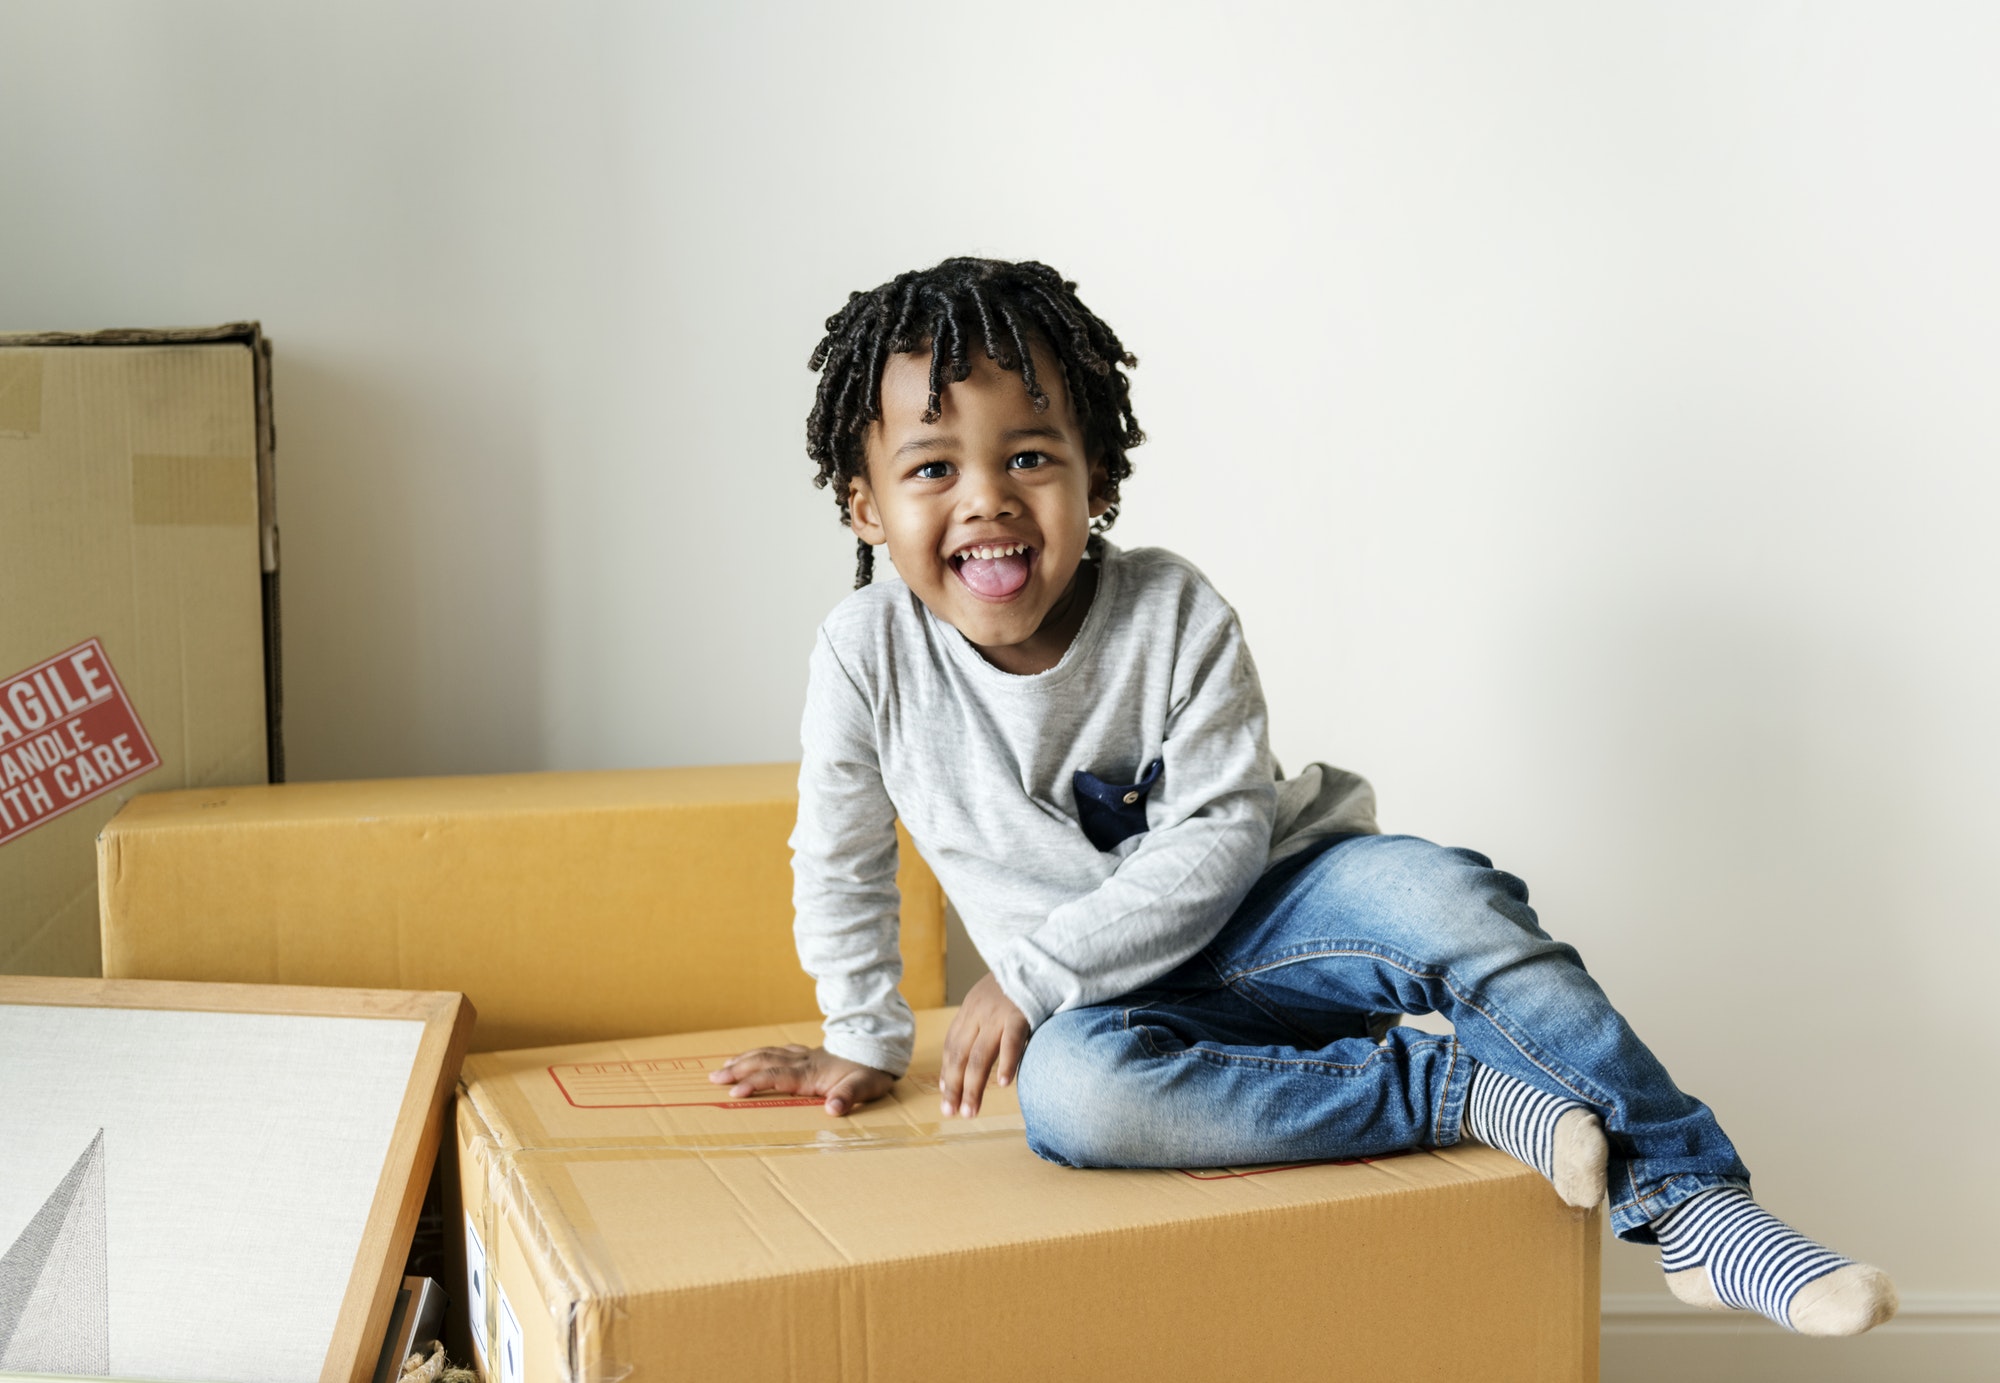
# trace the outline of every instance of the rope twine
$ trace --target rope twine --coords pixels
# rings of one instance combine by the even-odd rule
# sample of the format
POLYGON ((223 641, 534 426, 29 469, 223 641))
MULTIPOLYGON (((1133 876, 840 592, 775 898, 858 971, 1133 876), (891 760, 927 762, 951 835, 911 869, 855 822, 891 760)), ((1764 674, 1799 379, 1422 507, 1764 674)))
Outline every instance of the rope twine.
POLYGON ((405 1359, 397 1383, 477 1383, 476 1374, 470 1369, 450 1363, 442 1342, 432 1341, 405 1359), (430 1351, 427 1356, 422 1350, 430 1351))

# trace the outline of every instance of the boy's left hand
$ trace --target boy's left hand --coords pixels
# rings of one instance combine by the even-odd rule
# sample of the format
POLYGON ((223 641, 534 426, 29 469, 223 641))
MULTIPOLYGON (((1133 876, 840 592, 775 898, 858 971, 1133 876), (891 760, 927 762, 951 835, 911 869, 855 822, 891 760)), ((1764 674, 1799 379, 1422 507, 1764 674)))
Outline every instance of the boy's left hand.
POLYGON ((1031 1032, 1025 1014, 1008 998, 990 973, 972 986, 946 1034, 940 1080, 943 1115, 976 1116, 989 1075, 1001 1086, 1013 1082, 1031 1032))

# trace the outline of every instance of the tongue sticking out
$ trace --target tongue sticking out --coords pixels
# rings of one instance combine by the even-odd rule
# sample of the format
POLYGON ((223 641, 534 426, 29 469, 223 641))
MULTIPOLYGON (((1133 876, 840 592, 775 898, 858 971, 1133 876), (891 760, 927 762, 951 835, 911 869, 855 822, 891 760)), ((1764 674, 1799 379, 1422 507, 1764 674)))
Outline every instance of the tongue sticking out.
POLYGON ((1028 555, 1024 553, 1004 557, 987 559, 968 558, 957 567, 961 578, 974 592, 989 598, 1003 598, 1017 592, 1027 581, 1029 566, 1028 555))

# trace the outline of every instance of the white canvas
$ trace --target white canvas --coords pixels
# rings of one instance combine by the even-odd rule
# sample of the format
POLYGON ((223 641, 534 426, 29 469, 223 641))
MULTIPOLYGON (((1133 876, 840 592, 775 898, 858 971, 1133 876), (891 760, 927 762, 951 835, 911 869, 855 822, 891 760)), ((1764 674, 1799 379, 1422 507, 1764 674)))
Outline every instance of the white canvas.
MULTIPOLYGON (((102 1235, 109 1373, 156 1378, 302 1383, 319 1377, 424 1027, 419 1021, 0 1004, 0 1256, 7 1254, 81 1164, 57 1235, 26 1246, 15 1262, 46 1261, 44 1273, 89 1287, 92 1244, 102 1235), (101 1230, 94 1220, 88 1196, 101 1196, 101 1230)), ((45 1343, 52 1318, 46 1285, 24 1307, 21 1325, 45 1343)), ((87 1347, 92 1323, 71 1312, 64 1330, 87 1347)))
POLYGON ((101 1130, 0 1259, 0 1370, 104 1375, 109 1369, 109 1315, 101 1130))

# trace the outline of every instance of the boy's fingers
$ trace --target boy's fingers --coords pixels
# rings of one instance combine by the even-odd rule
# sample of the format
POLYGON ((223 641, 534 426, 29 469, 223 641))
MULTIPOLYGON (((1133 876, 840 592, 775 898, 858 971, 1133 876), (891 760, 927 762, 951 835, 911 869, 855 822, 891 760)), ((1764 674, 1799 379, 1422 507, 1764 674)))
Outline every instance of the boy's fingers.
POLYGON ((941 1111, 945 1117, 950 1117, 956 1108, 960 1085, 960 1071, 957 1064, 958 1058, 955 1053, 947 1052, 944 1056, 939 1078, 941 1101, 941 1111))
POLYGON ((774 1063, 763 1065, 740 1072, 730 1092, 732 1099, 765 1090, 772 1090, 790 1093, 799 1090, 800 1075, 798 1066, 774 1063))
POLYGON ((1011 1084, 1018 1072, 1021 1058, 1025 1049, 1025 1041, 1022 1035, 1016 1028, 1010 1026, 1003 1032, 994 1071, 996 1082, 1002 1086, 1011 1084))
POLYGON ((998 1043, 992 1035, 983 1033, 973 1046, 967 1060, 962 1091, 958 1106, 960 1115, 971 1117, 977 1115, 998 1043))
POLYGON ((961 1085, 965 1045, 959 1040, 961 1035, 961 1018, 955 1018, 946 1036, 939 1075, 942 1114, 949 1118, 956 1110, 961 1085))
POLYGON ((863 1082, 865 1073, 855 1072, 837 1082, 826 1098, 825 1107, 827 1113, 836 1117, 844 1115, 865 1102, 858 1097, 857 1089, 863 1082))
POLYGON ((709 1074, 711 1082, 722 1083, 738 1079, 742 1070, 754 1063, 768 1060, 778 1054, 773 1048, 759 1048, 737 1055, 709 1074))
POLYGON ((848 1093, 849 1080, 842 1080, 826 1096, 823 1107, 826 1114, 836 1117, 844 1116, 853 1105, 848 1093))

